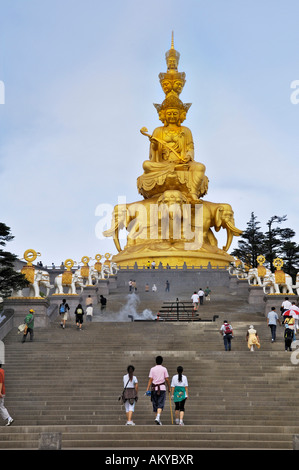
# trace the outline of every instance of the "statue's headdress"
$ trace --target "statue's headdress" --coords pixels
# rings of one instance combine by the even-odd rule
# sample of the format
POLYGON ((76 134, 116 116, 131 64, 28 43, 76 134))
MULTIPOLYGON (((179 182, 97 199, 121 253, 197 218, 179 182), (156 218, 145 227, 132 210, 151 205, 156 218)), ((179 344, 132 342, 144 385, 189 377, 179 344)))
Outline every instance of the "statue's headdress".
POLYGON ((182 118, 181 123, 186 118, 186 114, 191 106, 191 103, 184 104, 179 98, 179 96, 186 82, 186 74, 183 72, 178 72, 178 66, 180 55, 174 48, 174 41, 173 34, 172 32, 171 48, 165 54, 167 66, 167 72, 159 74, 160 83, 164 92, 166 97, 162 104, 153 104, 159 114, 159 118, 163 123, 165 119, 164 111, 168 108, 175 108, 180 110, 182 118))
POLYGON ((167 65, 167 71, 169 71, 173 70, 177 71, 179 62, 180 56, 179 52, 174 49, 174 40, 173 31, 172 33, 171 48, 165 54, 166 61, 167 65))
POLYGON ((162 103, 163 104, 154 104, 154 105, 158 112, 171 108, 175 108, 181 111, 189 112, 188 111, 191 106, 191 103, 184 103, 174 94, 167 97, 166 98, 162 103))
POLYGON ((171 48, 167 51, 165 55, 167 66, 167 72, 159 74, 160 83, 164 92, 167 96, 171 92, 172 92, 178 95, 180 94, 185 84, 186 80, 186 74, 183 72, 178 72, 178 66, 180 55, 174 48, 174 40, 172 32, 171 48))

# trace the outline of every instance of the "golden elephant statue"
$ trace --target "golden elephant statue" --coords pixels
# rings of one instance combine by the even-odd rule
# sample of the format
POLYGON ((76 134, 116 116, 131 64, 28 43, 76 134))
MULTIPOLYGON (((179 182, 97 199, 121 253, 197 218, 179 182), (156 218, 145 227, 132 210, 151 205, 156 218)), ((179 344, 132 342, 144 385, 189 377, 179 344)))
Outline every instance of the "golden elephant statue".
POLYGON ((242 231, 235 227, 234 214, 231 205, 224 203, 213 203, 201 200, 199 204, 193 204, 178 190, 168 190, 161 195, 144 201, 117 205, 114 208, 111 227, 102 234, 107 237, 112 237, 118 252, 122 251, 119 238, 119 232, 124 228, 128 231, 127 244, 125 248, 135 247, 138 251, 145 247, 154 247, 158 250, 163 249, 168 245, 173 249, 182 249, 182 243, 194 241, 198 250, 202 248, 206 251, 218 249, 218 242, 212 230, 213 227, 217 233, 222 228, 227 231, 227 241, 222 250, 227 252, 231 245, 234 236, 240 236, 242 231))

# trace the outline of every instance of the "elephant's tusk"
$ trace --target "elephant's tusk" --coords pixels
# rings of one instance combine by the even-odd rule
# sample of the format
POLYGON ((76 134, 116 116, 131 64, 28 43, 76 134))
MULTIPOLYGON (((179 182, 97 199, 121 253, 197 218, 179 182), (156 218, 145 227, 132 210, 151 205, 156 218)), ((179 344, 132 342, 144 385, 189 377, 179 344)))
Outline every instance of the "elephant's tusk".
POLYGON ((227 221, 226 224, 227 228, 232 232, 232 235, 236 236, 240 236, 243 232, 243 231, 235 227, 231 222, 227 221))

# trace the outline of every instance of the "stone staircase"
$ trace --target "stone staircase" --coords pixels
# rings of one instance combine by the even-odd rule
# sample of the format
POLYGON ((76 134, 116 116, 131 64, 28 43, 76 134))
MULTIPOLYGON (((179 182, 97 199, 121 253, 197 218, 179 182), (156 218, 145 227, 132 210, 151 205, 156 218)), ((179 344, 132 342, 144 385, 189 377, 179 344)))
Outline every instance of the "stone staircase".
MULTIPOLYGON (((14 328, 5 338, 6 406, 15 420, 11 427, 0 427, 0 449, 38 449, 41 434, 45 432, 58 432, 62 434, 62 449, 292 449, 293 434, 299 434, 299 386, 298 365, 291 363, 291 353, 284 352, 283 328, 278 326, 277 341, 272 344, 264 316, 248 305, 242 296, 222 292, 220 288, 203 307, 207 316, 220 315, 216 322, 109 321, 109 316, 115 314, 111 308, 125 293, 118 291, 110 295, 106 314, 96 313, 91 323, 84 322, 82 331, 77 331, 73 317, 65 330, 61 329, 58 319, 47 328, 35 329, 35 341, 22 344, 20 336, 14 328), (169 398, 162 416, 163 427, 155 425, 150 399, 144 395, 148 380, 148 373, 158 354, 162 355, 170 376, 174 375, 178 365, 182 365, 189 381, 190 399, 186 402, 185 427, 172 425, 169 398), (125 426, 125 412, 118 400, 122 387, 122 378, 129 364, 133 364, 139 381, 139 398, 134 415, 135 427, 125 426), (231 352, 225 352, 219 330, 224 318, 233 323, 234 335, 231 352), (252 322, 257 329, 261 340, 261 349, 252 353, 248 350, 245 338, 248 327, 252 322)), ((138 312, 145 308, 159 308, 161 298, 147 298, 142 292, 138 312)))

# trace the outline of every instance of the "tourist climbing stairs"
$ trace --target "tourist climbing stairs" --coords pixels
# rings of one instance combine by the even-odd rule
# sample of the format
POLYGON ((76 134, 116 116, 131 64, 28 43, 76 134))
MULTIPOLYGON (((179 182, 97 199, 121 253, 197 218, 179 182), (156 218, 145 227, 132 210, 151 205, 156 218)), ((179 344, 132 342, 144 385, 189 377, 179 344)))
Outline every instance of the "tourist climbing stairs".
POLYGON ((265 318, 246 313, 233 319, 234 335, 231 352, 224 351, 223 341, 219 331, 224 316, 208 322, 109 322, 95 317, 91 323, 84 322, 82 331, 77 330, 74 319, 68 321, 66 329, 61 328, 58 320, 46 328, 36 328, 34 341, 22 343, 16 329, 11 330, 5 339, 6 405, 15 422, 9 427, 3 425, 0 429, 0 449, 38 449, 41 438, 47 432, 61 434, 62 449, 275 449, 292 449, 293 435, 299 433, 299 380, 298 367, 291 352, 284 352, 283 329, 279 326, 276 343, 272 343, 265 318), (172 423, 174 409, 168 395, 162 418, 162 427, 155 424, 150 399, 144 395, 148 381, 148 373, 158 354, 162 355, 170 376, 176 374, 176 367, 182 365, 189 381, 189 393, 183 427, 172 423), (134 415, 135 426, 126 426, 125 410, 118 399, 123 387, 122 378, 129 364, 133 364, 139 383, 139 398, 134 415), (254 322, 261 340, 261 349, 250 353, 245 339, 250 320, 254 322))

